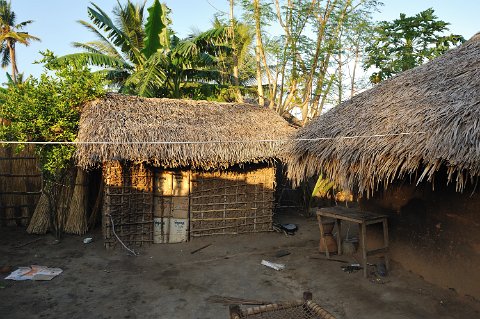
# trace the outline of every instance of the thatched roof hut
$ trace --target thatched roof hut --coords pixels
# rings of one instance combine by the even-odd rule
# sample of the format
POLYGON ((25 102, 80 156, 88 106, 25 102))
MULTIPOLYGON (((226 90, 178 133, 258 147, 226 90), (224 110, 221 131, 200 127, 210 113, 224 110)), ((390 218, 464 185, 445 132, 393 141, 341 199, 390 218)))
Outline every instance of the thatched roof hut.
POLYGON ((387 80, 341 104, 312 122, 296 134, 296 140, 288 145, 287 153, 290 177, 297 181, 320 172, 324 173, 343 187, 360 193, 374 191, 382 184, 387 185, 395 179, 411 175, 418 181, 427 180, 431 181, 440 167, 446 167, 449 181, 456 182, 457 191, 462 191, 468 180, 476 180, 480 174, 480 32, 460 47, 454 49, 426 64, 407 71, 391 79, 387 80))
POLYGON ((81 117, 78 139, 80 143, 76 153, 78 164, 83 167, 101 166, 103 186, 102 193, 103 230, 106 247, 116 245, 115 230, 124 243, 134 245, 179 242, 196 237, 218 234, 236 234, 272 230, 276 180, 274 160, 279 157, 282 146, 295 130, 283 118, 268 108, 246 104, 234 104, 199 101, 164 99, 151 99, 113 94, 86 104, 81 117))
POLYGON ((104 98, 88 103, 84 108, 80 122, 78 141, 84 143, 78 146, 77 157, 79 166, 86 167, 112 160, 128 160, 136 162, 147 162, 156 166, 176 168, 184 166, 203 169, 226 168, 237 164, 262 162, 278 156, 280 147, 294 130, 283 118, 267 108, 246 104, 237 104, 171 99, 151 99, 115 94, 109 94, 104 98))

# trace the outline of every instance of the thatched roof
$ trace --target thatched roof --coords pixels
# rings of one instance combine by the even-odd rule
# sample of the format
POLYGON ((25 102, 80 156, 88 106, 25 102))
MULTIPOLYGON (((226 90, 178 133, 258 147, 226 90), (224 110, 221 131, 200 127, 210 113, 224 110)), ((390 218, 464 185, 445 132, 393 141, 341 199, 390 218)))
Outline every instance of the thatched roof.
POLYGON ((456 182, 458 192, 462 191, 467 181, 480 175, 480 32, 459 48, 452 49, 445 54, 426 64, 407 71, 391 79, 385 81, 343 103, 310 123, 296 133, 296 139, 334 138, 325 140, 297 140, 290 143, 287 148, 287 164, 289 168, 289 176, 297 182, 306 177, 322 172, 346 189, 355 190, 362 193, 376 190, 380 184, 386 185, 395 179, 411 175, 418 181, 427 179, 431 181, 436 171, 442 166, 447 167, 449 181, 456 182), (387 136, 367 137, 365 136, 387 134, 387 136), (408 135, 400 135, 400 133, 413 133, 408 135), (346 139, 340 137, 356 137, 346 139))
POLYGON ((277 157, 281 146, 294 130, 284 119, 268 108, 246 104, 235 104, 173 99, 155 99, 109 94, 103 98, 87 103, 82 112, 78 137, 79 144, 76 155, 78 166, 87 167, 111 160, 127 160, 135 162, 149 162, 156 166, 169 167, 183 167, 187 166, 206 169, 223 168, 242 163, 255 163, 270 160, 277 157), (161 142, 168 142, 173 144, 161 144, 161 142))

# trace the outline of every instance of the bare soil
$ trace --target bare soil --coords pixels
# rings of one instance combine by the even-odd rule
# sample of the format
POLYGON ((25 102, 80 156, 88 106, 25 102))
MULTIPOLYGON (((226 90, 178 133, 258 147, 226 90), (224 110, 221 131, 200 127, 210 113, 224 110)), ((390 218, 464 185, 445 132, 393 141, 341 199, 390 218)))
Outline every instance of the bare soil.
MULTIPOLYGON (((271 301, 294 300, 301 298, 303 291, 311 291, 315 301, 338 318, 480 318, 480 302, 470 297, 460 296, 454 291, 437 287, 428 283, 418 276, 403 269, 399 264, 393 263, 389 276, 378 280, 373 277, 364 280, 362 272, 346 273, 341 270, 342 263, 326 260, 318 251, 318 228, 315 218, 291 217, 287 221, 299 224, 299 230, 295 236, 287 236, 276 232, 233 236, 205 237, 181 244, 159 244, 139 249, 140 255, 136 257, 128 255, 124 249, 105 250, 99 230, 84 236, 66 236, 59 241, 48 235, 39 237, 26 234, 24 230, 1 228, 0 233, 0 268, 4 266, 18 267, 35 264, 61 268, 65 271, 52 281, 38 282, 27 281, 17 282, 0 279, 0 318, 228 318, 228 306, 209 302, 206 298, 215 295, 271 301), (260 264, 262 259, 285 264, 286 270, 276 271, 260 264), (287 250, 291 255, 276 258, 275 254, 280 250, 287 250), (95 237, 91 244, 83 244, 83 237, 95 237), (190 252, 208 244, 212 245, 194 254, 190 252), (37 238, 42 238, 34 243, 18 247, 37 238)), ((338 259, 355 262, 354 256, 339 256, 338 259)))

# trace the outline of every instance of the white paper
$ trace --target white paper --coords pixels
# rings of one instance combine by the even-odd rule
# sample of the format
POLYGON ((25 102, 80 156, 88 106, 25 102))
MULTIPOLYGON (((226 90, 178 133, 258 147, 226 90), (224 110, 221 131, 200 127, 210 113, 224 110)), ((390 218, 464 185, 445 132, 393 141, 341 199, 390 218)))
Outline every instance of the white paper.
POLYGON ((261 264, 268 267, 272 268, 278 271, 281 270, 282 270, 286 267, 285 266, 284 264, 275 263, 264 260, 262 260, 261 264))
POLYGON ((20 267, 5 278, 5 279, 12 280, 20 281, 27 280, 50 280, 59 275, 63 270, 59 268, 50 268, 45 266, 33 265, 30 267, 20 267))

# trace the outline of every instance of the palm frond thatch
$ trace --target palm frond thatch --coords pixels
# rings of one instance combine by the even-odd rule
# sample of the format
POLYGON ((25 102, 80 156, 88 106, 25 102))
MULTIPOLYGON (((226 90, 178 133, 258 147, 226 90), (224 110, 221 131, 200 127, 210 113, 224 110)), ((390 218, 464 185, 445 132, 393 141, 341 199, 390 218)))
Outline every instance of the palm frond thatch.
POLYGON ((96 144, 80 144, 77 149, 76 157, 79 165, 86 168, 109 160, 127 160, 139 162, 149 162, 156 166, 171 167, 187 166, 206 169, 226 168, 232 165, 267 161, 279 156, 281 147, 294 131, 284 119, 268 108, 245 104, 235 104, 173 99, 144 98, 114 94, 109 94, 105 97, 86 104, 81 118, 78 142, 107 142, 96 144), (175 144, 154 144, 157 142, 194 142, 175 144))
POLYGON ((295 139, 285 148, 290 178, 297 182, 307 177, 321 172, 345 189, 354 190, 360 193, 375 191, 381 185, 387 185, 395 179, 418 173, 416 181, 431 180, 440 167, 446 167, 449 181, 456 183, 457 191, 462 191, 469 180, 477 178, 480 173, 480 32, 459 48, 454 49, 434 60, 383 82, 343 103, 310 123, 296 134, 295 139), (377 134, 388 134, 381 137, 365 137, 377 134), (307 139, 326 138, 334 139, 312 141, 307 139), (340 137, 364 136, 350 139, 339 138, 340 137), (410 135, 393 135, 400 133, 415 133, 410 135))

